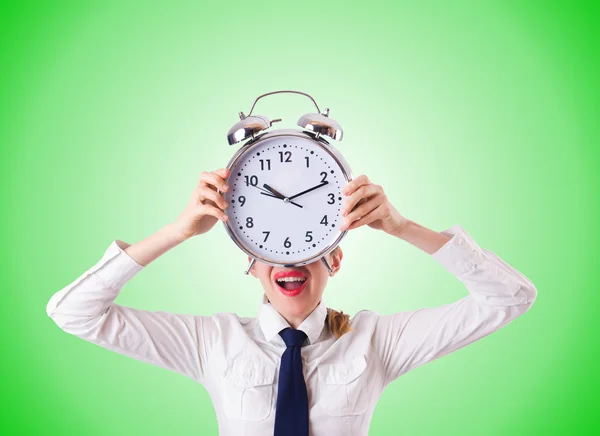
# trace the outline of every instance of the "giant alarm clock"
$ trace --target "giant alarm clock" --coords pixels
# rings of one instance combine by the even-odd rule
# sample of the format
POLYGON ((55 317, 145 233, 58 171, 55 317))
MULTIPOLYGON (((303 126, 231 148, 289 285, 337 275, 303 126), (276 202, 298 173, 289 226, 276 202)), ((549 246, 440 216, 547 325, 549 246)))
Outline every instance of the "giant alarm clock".
POLYGON ((296 91, 276 91, 259 96, 255 101, 248 115, 239 112, 240 120, 228 131, 227 138, 230 146, 245 141, 231 159, 227 166, 230 171, 228 179, 229 191, 221 194, 230 206, 225 210, 228 218, 223 224, 230 237, 251 259, 245 274, 247 274, 256 260, 274 266, 294 267, 308 264, 320 259, 331 273, 331 268, 325 257, 338 245, 348 231, 339 231, 342 219, 339 213, 343 203, 341 190, 353 177, 349 166, 341 154, 328 140, 342 140, 343 132, 339 124, 329 117, 329 108, 321 112, 315 100, 308 94, 296 91), (271 120, 261 115, 252 115, 255 105, 261 98, 277 93, 293 93, 309 97, 318 113, 309 113, 300 117, 297 123, 302 129, 282 129, 267 131, 277 119, 271 120))

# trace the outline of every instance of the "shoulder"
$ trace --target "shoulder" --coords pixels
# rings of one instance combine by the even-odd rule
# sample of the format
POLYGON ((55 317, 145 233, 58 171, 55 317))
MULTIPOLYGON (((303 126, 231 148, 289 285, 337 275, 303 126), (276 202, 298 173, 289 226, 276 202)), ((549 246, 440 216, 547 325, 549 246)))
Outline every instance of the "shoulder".
POLYGON ((373 327, 377 322, 380 317, 380 314, 372 310, 365 309, 358 312, 351 318, 350 323, 352 327, 357 329, 362 328, 373 327))
POLYGON ((219 312, 209 316, 201 316, 204 329, 210 329, 218 331, 221 334, 233 332, 239 329, 251 329, 257 321, 257 317, 242 317, 235 313, 231 312, 219 312))
POLYGON ((237 314, 233 312, 219 312, 207 317, 206 316, 201 318, 211 318, 215 322, 223 324, 223 323, 228 324, 228 323, 239 324, 243 324, 241 325, 247 324, 257 319, 256 317, 242 317, 237 314))
POLYGON ((253 338, 256 327, 257 318, 249 317, 242 317, 235 313, 231 312, 219 312, 212 315, 206 316, 196 316, 196 322, 199 336, 202 340, 202 344, 205 349, 206 355, 212 354, 215 347, 221 347, 222 350, 226 349, 230 352, 235 349, 246 344, 245 338, 253 338))
POLYGON ((360 320, 377 318, 381 315, 377 312, 372 310, 364 309, 356 313, 351 319, 352 321, 356 320, 360 320))

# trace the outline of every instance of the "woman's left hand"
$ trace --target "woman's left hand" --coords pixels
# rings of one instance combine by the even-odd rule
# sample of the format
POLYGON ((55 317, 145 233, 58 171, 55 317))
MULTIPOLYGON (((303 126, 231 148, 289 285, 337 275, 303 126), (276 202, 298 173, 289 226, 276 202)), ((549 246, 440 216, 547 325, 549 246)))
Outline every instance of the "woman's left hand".
POLYGON ((396 209, 389 201, 381 185, 371 183, 368 177, 364 174, 347 183, 342 192, 345 197, 343 208, 339 211, 342 218, 342 224, 340 230, 351 230, 366 224, 371 227, 385 232, 394 235, 399 231, 407 224, 409 220, 399 213, 396 209))

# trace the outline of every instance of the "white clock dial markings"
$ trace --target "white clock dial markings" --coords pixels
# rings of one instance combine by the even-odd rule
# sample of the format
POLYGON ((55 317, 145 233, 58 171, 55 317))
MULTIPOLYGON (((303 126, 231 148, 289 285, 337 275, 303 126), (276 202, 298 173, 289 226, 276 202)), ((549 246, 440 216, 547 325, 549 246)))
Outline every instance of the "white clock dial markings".
POLYGON ((231 206, 229 213, 231 226, 241 241, 252 251, 263 253, 264 257, 284 262, 288 259, 298 259, 299 255, 310 257, 323 249, 339 236, 339 214, 342 204, 341 188, 346 181, 341 169, 331 155, 308 139, 288 137, 273 137, 246 152, 231 169, 230 185, 233 189, 225 195, 231 206))

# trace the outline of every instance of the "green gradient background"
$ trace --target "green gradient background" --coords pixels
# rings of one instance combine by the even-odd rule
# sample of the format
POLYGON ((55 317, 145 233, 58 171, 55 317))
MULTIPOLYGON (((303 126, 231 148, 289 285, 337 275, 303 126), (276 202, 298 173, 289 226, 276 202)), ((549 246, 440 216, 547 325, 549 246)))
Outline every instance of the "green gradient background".
MULTIPOLYGON (((308 92, 342 124, 346 136, 338 145, 356 176, 364 173, 383 187, 394 205, 407 217, 438 231, 460 223, 481 246, 491 250, 532 279, 540 294, 532 310, 493 335, 405 375, 385 390, 372 419, 370 435, 468 435, 597 434, 598 356, 597 321, 598 119, 596 11, 581 2, 550 6, 545 2, 364 3, 306 2, 193 2, 161 7, 129 2, 29 4, 0 6, 0 130, 3 211, 2 418, 3 434, 184 435, 217 433, 216 417, 207 391, 189 378, 117 354, 60 331, 44 313, 48 298, 94 264, 114 238, 137 243, 174 219, 183 208, 201 171, 224 167, 236 148, 226 145, 226 132, 259 94, 283 88, 308 92)), ((258 280, 243 274, 247 261, 219 224, 212 232, 179 246, 152 263, 126 286, 116 302, 137 308, 209 315, 223 310, 255 317, 262 293, 258 280)), ((325 290, 328 305, 351 314, 365 308, 384 314, 453 302, 467 293, 463 285, 423 252, 383 233, 364 227, 350 232, 342 243, 345 255, 342 270, 325 290)), ((256 112, 285 120, 276 127, 293 127, 300 114, 313 111, 309 101, 290 94, 261 100, 256 112)))

